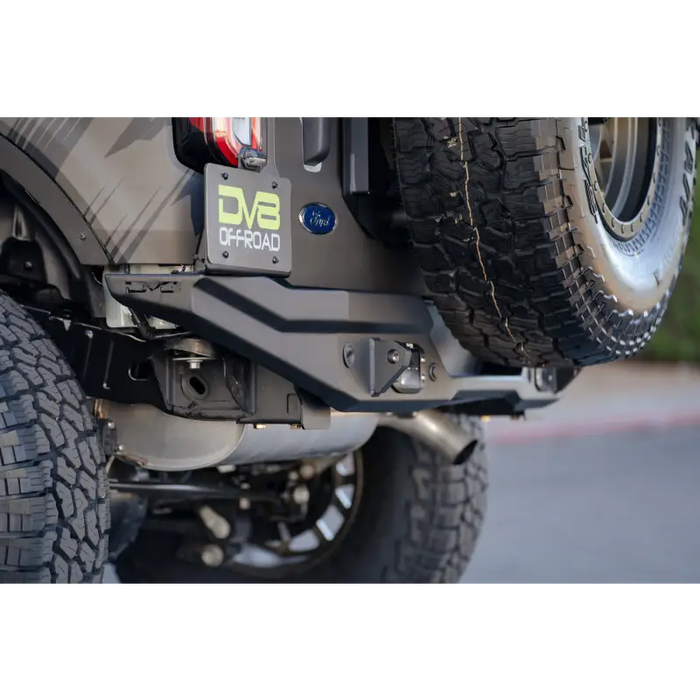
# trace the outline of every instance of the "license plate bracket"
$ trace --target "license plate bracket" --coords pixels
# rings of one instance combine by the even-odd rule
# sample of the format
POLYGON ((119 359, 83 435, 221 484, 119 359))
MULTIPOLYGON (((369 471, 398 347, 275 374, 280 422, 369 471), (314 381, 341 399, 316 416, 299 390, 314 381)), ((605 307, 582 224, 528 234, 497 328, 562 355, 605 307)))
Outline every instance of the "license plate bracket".
POLYGON ((289 276, 292 268, 291 213, 291 183, 287 179, 240 169, 212 164, 206 164, 204 172, 205 200, 205 224, 202 253, 207 269, 251 274, 264 274, 270 276, 289 276))

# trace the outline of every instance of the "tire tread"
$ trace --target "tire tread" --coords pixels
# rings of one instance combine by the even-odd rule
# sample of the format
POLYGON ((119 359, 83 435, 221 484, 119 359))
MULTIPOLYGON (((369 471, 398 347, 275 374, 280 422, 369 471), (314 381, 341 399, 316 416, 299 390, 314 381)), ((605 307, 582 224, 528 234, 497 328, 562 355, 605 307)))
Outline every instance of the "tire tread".
POLYGON ((664 301, 642 316, 615 307, 606 296, 604 281, 596 274, 577 239, 575 223, 569 213, 572 203, 566 188, 572 154, 566 151, 564 119, 396 118, 395 139, 402 195, 414 246, 431 294, 452 333, 466 348, 485 361, 512 366, 584 366, 632 356, 648 342, 664 314, 671 291, 666 294, 664 301))
POLYGON ((395 557, 393 563, 384 567, 380 580, 389 583, 407 582, 426 583, 455 583, 459 581, 467 567, 481 530, 485 514, 487 482, 487 460, 479 419, 465 416, 462 421, 475 435, 476 444, 470 458, 461 465, 445 466, 442 456, 418 442, 412 441, 416 460, 410 464, 412 491, 405 495, 405 530, 395 541, 395 557))
POLYGON ((39 325, 10 297, 0 292, 0 583, 50 582, 55 583, 97 582, 101 580, 107 553, 107 535, 109 527, 108 489, 103 456, 86 397, 64 358, 39 325))

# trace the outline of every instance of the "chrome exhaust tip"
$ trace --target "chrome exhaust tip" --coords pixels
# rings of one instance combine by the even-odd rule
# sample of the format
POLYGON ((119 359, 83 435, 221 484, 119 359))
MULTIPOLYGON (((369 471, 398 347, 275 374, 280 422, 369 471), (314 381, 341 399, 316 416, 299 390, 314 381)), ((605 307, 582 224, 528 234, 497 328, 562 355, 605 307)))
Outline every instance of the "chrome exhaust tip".
POLYGON ((476 441, 457 424, 451 420, 443 413, 437 410, 429 409, 404 417, 392 414, 383 415, 380 419, 379 426, 392 428, 408 435, 420 441, 442 454, 453 464, 461 464, 469 458, 477 445, 476 441))

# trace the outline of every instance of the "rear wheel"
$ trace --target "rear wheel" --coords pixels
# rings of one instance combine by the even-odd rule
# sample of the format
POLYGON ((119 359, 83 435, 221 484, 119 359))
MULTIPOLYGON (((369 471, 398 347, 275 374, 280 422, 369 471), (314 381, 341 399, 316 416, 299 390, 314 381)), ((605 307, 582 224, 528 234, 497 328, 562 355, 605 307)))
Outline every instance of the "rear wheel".
POLYGON ((398 174, 412 238, 428 286, 448 326, 464 346, 480 358, 500 364, 522 366, 583 366, 632 356, 646 344, 661 321, 680 268, 692 213, 696 163, 696 124, 694 119, 558 119, 396 118, 395 129, 398 174))
MULTIPOLYGON (((460 579, 472 554, 481 526, 485 507, 486 459, 480 422, 472 417, 459 419, 472 440, 463 463, 452 465, 436 452, 398 432, 381 428, 359 454, 345 459, 325 471, 309 510, 310 518, 299 526, 266 528, 254 526, 251 541, 241 547, 226 566, 213 567, 183 559, 184 537, 177 532, 164 532, 168 518, 155 523, 153 515, 132 546, 117 561, 117 570, 123 582, 455 582, 460 579)), ((216 550, 200 549, 203 559, 218 565, 216 550)), ((221 502, 208 505, 220 514, 227 512, 221 502)))
POLYGON ((96 435, 96 427, 85 396, 63 356, 39 325, 14 301, 0 291, 0 583, 97 583, 101 581, 106 558, 109 515, 104 457, 96 435))

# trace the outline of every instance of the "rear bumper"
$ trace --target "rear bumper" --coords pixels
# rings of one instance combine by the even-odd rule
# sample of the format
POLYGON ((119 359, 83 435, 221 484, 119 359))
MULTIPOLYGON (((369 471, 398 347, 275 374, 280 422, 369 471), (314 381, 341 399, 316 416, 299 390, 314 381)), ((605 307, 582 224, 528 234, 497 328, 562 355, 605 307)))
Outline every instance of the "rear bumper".
POLYGON ((524 370, 514 375, 485 375, 480 372, 478 362, 456 344, 438 317, 421 298, 406 295, 300 288, 262 277, 220 277, 195 274, 159 275, 113 274, 105 274, 105 281, 116 300, 138 312, 172 322, 265 367, 337 410, 406 413, 447 404, 464 404, 464 411, 476 414, 513 414, 550 404, 575 374, 569 371, 524 370), (411 375, 414 393, 403 393, 399 379, 411 375))

